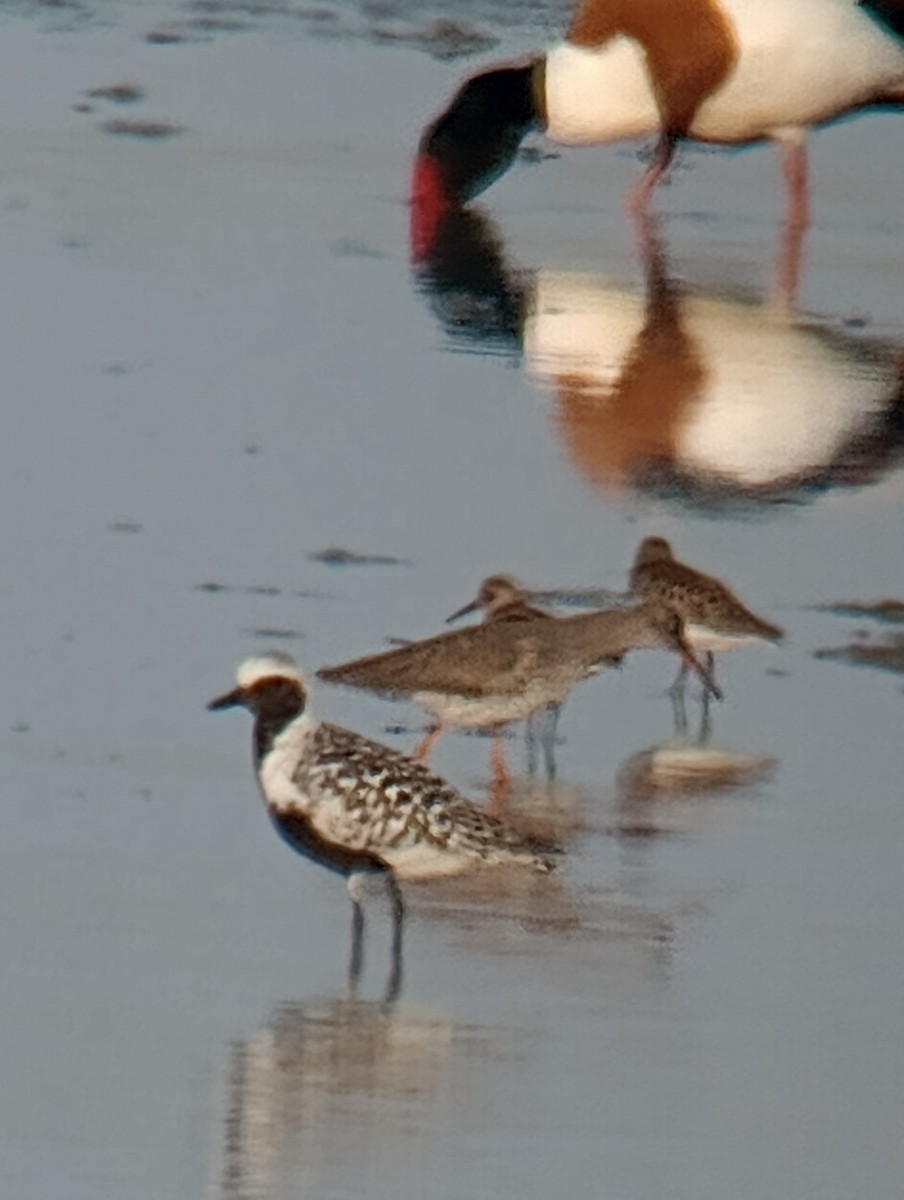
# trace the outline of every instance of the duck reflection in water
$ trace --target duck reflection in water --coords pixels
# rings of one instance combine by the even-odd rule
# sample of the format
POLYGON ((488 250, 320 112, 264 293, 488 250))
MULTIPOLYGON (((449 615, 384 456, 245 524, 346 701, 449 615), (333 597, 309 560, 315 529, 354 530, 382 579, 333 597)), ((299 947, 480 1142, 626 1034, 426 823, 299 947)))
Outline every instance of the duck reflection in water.
POLYGON ((666 244, 656 223, 649 219, 641 289, 589 272, 511 269, 499 234, 478 209, 448 211, 436 224, 429 242, 413 246, 416 280, 452 341, 485 351, 517 355, 533 379, 552 394, 552 424, 573 468, 595 491, 649 495, 672 506, 715 514, 751 511, 778 504, 808 503, 832 488, 869 486, 900 464, 904 442, 904 347, 858 335, 837 322, 803 321, 752 297, 689 288, 669 275, 666 244))

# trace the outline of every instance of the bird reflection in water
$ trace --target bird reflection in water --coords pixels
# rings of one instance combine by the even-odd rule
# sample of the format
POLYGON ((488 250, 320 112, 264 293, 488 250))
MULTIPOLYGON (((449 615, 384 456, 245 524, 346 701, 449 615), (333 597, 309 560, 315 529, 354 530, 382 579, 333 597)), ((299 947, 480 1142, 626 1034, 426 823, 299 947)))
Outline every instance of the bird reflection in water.
MULTIPOLYGON (((434 1100, 445 1085, 448 1059, 468 1048, 457 1045, 465 1038, 444 1015, 397 1004, 346 997, 283 1004, 260 1031, 232 1045, 223 1118, 223 1155, 218 1167, 223 1200, 256 1200, 283 1195, 290 1179, 294 1194, 316 1196, 333 1170, 350 1158, 410 1155, 411 1130, 417 1128, 417 1109, 434 1100)), ((473 1030, 467 1036, 483 1055, 493 1048, 473 1030)), ((380 1164, 367 1161, 370 1172, 380 1164)))
POLYGON ((806 503, 832 488, 872 485, 900 463, 904 446, 904 346, 861 336, 837 321, 806 321, 753 297, 688 287, 669 273, 666 242, 655 220, 645 223, 642 289, 589 272, 512 269, 497 231, 479 210, 447 211, 426 236, 416 223, 413 259, 417 282, 451 340, 478 350, 516 354, 532 377, 553 395, 552 424, 573 467, 596 491, 651 495, 671 505, 715 514, 743 512, 777 504, 806 503))
MULTIPOLYGON (((595 995, 603 985, 610 1000, 632 1009, 638 998, 660 993, 669 986, 671 950, 679 931, 669 909, 629 902, 611 888, 593 885, 574 898, 553 886, 542 896, 537 889, 488 908, 495 884, 488 876, 476 893, 459 879, 432 890, 423 919, 460 932, 468 961, 479 955, 476 979, 491 977, 500 990, 531 985, 540 994, 536 1004, 512 1013, 502 995, 487 1006, 489 1024, 455 1018, 445 1008, 345 995, 281 1003, 259 1029, 231 1044, 225 1068, 217 1153, 211 1169, 222 1200, 275 1200, 289 1196, 343 1195, 365 1181, 379 1195, 388 1185, 412 1195, 408 1173, 421 1184, 439 1152, 438 1178, 454 1178, 460 1147, 449 1144, 448 1129, 506 1130, 489 1080, 518 1078, 516 1066, 557 1033, 548 1008, 562 994, 595 995)), ((455 955, 455 937, 442 954, 455 955)), ((453 979, 463 967, 451 966, 453 979)))
POLYGON ((617 834, 622 840, 633 842, 689 830, 714 821, 711 800, 751 789, 773 777, 778 761, 769 755, 739 751, 713 743, 709 706, 702 702, 699 725, 694 733, 689 730, 683 695, 673 697, 674 729, 672 737, 633 754, 619 766, 616 783, 617 834))

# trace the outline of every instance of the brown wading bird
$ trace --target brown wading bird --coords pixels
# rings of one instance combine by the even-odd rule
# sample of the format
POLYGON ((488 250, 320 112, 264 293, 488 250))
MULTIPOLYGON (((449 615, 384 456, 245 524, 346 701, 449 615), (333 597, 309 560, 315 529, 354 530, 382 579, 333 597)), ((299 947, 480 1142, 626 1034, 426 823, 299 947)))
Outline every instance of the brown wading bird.
MULTIPOLYGON (((447 618, 447 623, 451 623, 475 611, 482 611, 484 623, 501 622, 523 622, 555 618, 555 614, 527 602, 523 586, 510 575, 497 574, 485 578, 481 584, 476 598, 447 618)), ((537 730, 534 723, 541 714, 547 719, 539 732, 549 780, 555 777, 555 740, 561 704, 555 701, 527 718, 527 739, 530 775, 535 774, 537 730)), ((494 779, 501 787, 508 786, 509 778, 502 747, 501 729, 495 729, 491 761, 494 779)), ((442 730, 442 725, 436 724, 415 752, 415 757, 426 757, 442 730)), ((602 665, 619 666, 622 660, 622 655, 614 655, 602 665)))
POLYGON ((576 684, 631 650, 648 648, 674 651, 701 676, 714 695, 720 695, 708 671, 696 657, 685 639, 681 618, 663 603, 643 604, 628 608, 522 621, 490 621, 440 635, 318 671, 320 679, 391 695, 409 697, 435 715, 438 725, 421 748, 422 755, 428 750, 444 728, 487 729, 529 718, 536 711, 562 702, 576 684))
POLYGON ((399 881, 460 874, 482 866, 513 866, 548 873, 554 864, 539 846, 473 804, 439 776, 407 756, 349 730, 316 720, 308 711, 308 688, 303 675, 289 655, 277 652, 245 661, 238 670, 234 689, 209 703, 210 711, 243 705, 255 715, 253 745, 255 770, 267 811, 278 833, 295 851, 347 879, 353 915, 350 981, 354 986, 362 969, 364 922, 362 903, 363 883, 367 876, 380 876, 385 882, 392 904, 394 920, 392 968, 386 997, 395 998, 401 985, 404 904, 399 881))
MULTIPOLYGON (((527 602, 522 586, 512 577, 502 573, 483 579, 476 598, 447 618, 447 625, 475 611, 482 611, 484 623, 501 622, 522 622, 548 619, 552 614, 527 602)), ((495 727, 491 755, 491 769, 496 788, 506 788, 510 782, 505 760, 500 727, 495 727)), ((543 743, 550 779, 554 774, 554 751, 550 738, 554 741, 559 705, 551 703, 545 710, 548 715, 546 735, 543 743)), ((442 725, 435 724, 415 752, 416 757, 426 758, 432 746, 441 734, 442 725)), ((535 767, 535 757, 533 723, 536 713, 527 718, 528 742, 532 774, 535 767)))
MULTIPOLYGON (((630 574, 630 590, 637 601, 665 603, 679 614, 684 622, 685 635, 690 645, 705 653, 708 671, 712 677, 715 653, 742 647, 758 640, 777 642, 784 636, 784 630, 753 614, 724 583, 675 559, 669 541, 660 537, 646 537, 638 548, 630 574)), ((682 694, 686 673, 683 665, 671 689, 674 695, 682 694)))
MULTIPOLYGON (((443 211, 468 203, 510 166, 526 133, 539 129, 555 142, 574 145, 608 143, 628 138, 653 137, 656 145, 648 169, 630 196, 629 210, 640 215, 668 170, 677 145, 684 140, 735 146, 770 140, 780 145, 787 192, 786 227, 801 234, 810 220, 805 139, 809 130, 864 108, 904 106, 904 7, 899 0, 579 0, 565 39, 545 52, 520 63, 498 64, 468 78, 421 138, 413 178, 415 241, 426 249, 443 211)), ((800 263, 801 237, 788 243, 784 273, 793 292, 800 263)))

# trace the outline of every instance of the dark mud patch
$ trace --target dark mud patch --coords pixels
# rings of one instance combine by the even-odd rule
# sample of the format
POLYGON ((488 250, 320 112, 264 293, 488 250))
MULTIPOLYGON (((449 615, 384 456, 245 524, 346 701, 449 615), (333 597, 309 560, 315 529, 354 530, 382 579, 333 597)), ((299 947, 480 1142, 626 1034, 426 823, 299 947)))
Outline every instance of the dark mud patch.
POLYGON ((138 85, 127 81, 115 84, 96 87, 86 90, 85 95, 91 100, 104 100, 115 104, 126 105, 137 103, 145 98, 145 91, 138 85))
POLYGON ((258 24, 245 18, 247 13, 257 16, 267 16, 281 10, 262 7, 259 11, 253 5, 245 6, 221 4, 214 0, 202 0, 190 6, 195 15, 154 27, 145 33, 144 40, 151 45, 165 45, 195 44, 209 41, 217 34, 232 34, 253 31, 258 24))
POLYGON ((155 45, 177 45, 195 40, 187 33, 181 30, 175 29, 155 29, 145 33, 145 41, 150 44, 155 45))
POLYGON ((252 27, 247 22, 216 16, 204 16, 191 19, 187 24, 188 28, 205 34, 216 33, 232 33, 243 32, 252 27))
POLYGON ((245 633, 257 638, 276 640, 300 640, 306 636, 302 631, 291 629, 265 626, 245 629, 245 633))
POLYGON ((319 7, 312 7, 299 9, 297 15, 301 20, 319 24, 335 24, 338 20, 338 14, 331 9, 319 7))
POLYGON ((500 43, 495 35, 483 32, 468 24, 439 18, 422 27, 394 27, 374 26, 369 33, 370 40, 376 43, 393 43, 421 50, 441 61, 449 61, 487 52, 500 43))
POLYGON ((868 618, 882 623, 893 624, 904 624, 904 601, 897 599, 888 598, 880 600, 866 602, 862 601, 846 601, 814 606, 816 611, 824 612, 843 617, 868 618))
POLYGON ((519 163, 530 165, 536 165, 548 161, 561 159, 561 153, 538 144, 529 144, 519 148, 516 158, 519 163))
POLYGON ((274 598, 286 594, 303 599, 325 600, 329 601, 337 598, 335 594, 311 589, 284 589, 274 585, 236 585, 213 581, 207 581, 202 583, 194 585, 194 590, 213 595, 218 594, 238 594, 269 597, 274 598))
POLYGON ((307 557, 311 561, 318 562, 331 567, 372 566, 405 566, 410 567, 414 565, 412 560, 386 555, 359 553, 343 548, 334 546, 310 553, 307 557))
POLYGON ((151 365, 146 361, 140 363, 118 362, 111 362, 103 364, 100 368, 101 374, 117 377, 125 376, 135 371, 144 369, 151 365))
POLYGON ((390 258, 386 252, 355 239, 337 239, 330 243, 331 254, 336 257, 344 257, 364 259, 383 260, 390 258))
POLYGON ((121 118, 116 118, 103 123, 100 127, 104 132, 116 136, 132 137, 140 140, 153 141, 167 140, 180 134, 184 131, 183 127, 170 122, 121 118))
POLYGON ((865 640, 852 642, 844 646, 833 648, 821 648, 813 652, 815 658, 842 663, 853 666, 868 667, 900 674, 904 674, 904 633, 895 633, 884 639, 875 641, 865 640))

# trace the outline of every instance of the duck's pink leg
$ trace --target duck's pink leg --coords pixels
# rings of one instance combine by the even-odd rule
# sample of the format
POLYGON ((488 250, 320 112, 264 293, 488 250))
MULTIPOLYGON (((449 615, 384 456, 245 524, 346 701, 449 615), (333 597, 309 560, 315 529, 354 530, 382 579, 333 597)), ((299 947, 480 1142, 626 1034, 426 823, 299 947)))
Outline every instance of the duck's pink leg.
POLYGON ((629 215, 635 218, 643 216, 647 213, 652 195, 667 173, 675 151, 677 140, 674 135, 663 133, 655 148, 650 164, 642 178, 629 194, 627 201, 627 208, 629 215))

